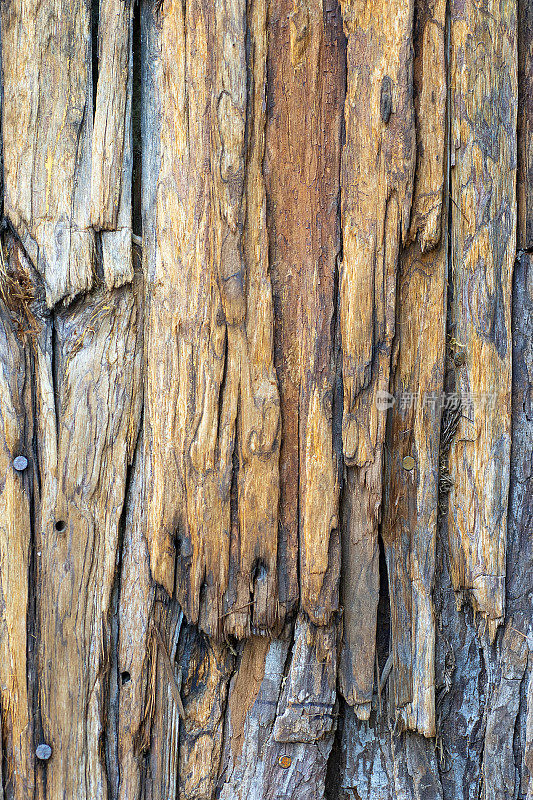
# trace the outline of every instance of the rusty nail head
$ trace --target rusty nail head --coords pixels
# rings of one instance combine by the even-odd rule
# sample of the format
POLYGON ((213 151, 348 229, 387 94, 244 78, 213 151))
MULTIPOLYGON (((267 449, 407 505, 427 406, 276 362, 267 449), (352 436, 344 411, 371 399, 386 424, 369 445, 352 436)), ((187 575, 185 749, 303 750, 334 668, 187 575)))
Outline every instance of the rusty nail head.
POLYGON ((404 469, 409 471, 413 469, 415 465, 415 460, 412 456, 408 455, 403 458, 402 464, 404 469))
POLYGON ((39 760, 45 761, 49 760, 52 754, 52 750, 51 746, 45 743, 42 743, 37 746, 36 751, 36 755, 39 760))
POLYGON ((286 755, 279 757, 278 762, 279 766, 284 769, 288 769, 291 765, 292 761, 290 757, 286 755))
POLYGON ((28 461, 26 457, 22 455, 19 455, 14 458, 13 465, 15 470, 20 472, 25 470, 28 465, 28 461))
POLYGON ((465 364, 466 359, 466 355, 464 351, 460 351, 455 354, 454 358, 454 362, 456 366, 461 366, 465 364))

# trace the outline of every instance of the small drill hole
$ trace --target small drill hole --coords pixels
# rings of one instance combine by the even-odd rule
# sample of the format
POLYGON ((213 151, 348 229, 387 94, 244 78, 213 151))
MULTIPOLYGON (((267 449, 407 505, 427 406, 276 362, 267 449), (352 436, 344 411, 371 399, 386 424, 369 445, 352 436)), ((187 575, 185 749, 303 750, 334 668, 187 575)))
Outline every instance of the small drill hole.
POLYGON ((66 529, 66 522, 62 520, 58 520, 55 524, 55 530, 60 533, 64 532, 66 529))
POLYGON ((125 671, 121 673, 121 685, 123 686, 130 682, 131 678, 129 671, 125 671))

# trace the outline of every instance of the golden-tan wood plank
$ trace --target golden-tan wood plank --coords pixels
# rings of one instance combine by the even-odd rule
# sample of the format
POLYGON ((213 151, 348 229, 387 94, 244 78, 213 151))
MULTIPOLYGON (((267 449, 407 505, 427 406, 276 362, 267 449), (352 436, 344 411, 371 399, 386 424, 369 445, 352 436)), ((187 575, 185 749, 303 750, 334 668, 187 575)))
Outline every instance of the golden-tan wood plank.
POLYGON ((91 221, 95 229, 113 230, 117 229, 123 174, 123 164, 129 117, 127 113, 132 4, 129 0, 100 0, 98 22, 98 74, 92 142, 91 221))
POLYGON ((469 599, 493 639, 504 614, 505 590, 507 507, 509 486, 511 362, 511 292, 516 236, 517 80, 517 7, 515 1, 495 4, 490 15, 470 0, 464 2, 451 1, 451 189, 452 195, 451 224, 454 340, 460 357, 456 369, 456 386, 463 399, 461 419, 450 457, 450 470, 454 484, 450 496, 449 531, 453 581, 459 602, 469 599))
POLYGON ((348 470, 343 556, 342 596, 344 608, 344 635, 340 666, 341 693, 363 719, 369 717, 374 673, 374 647, 378 590, 377 538, 382 494, 382 463, 386 416, 380 408, 379 397, 389 390, 391 352, 395 329, 397 269, 400 243, 406 240, 409 229, 416 152, 412 73, 412 36, 414 3, 410 0, 396 0, 385 7, 380 3, 346 0, 341 4, 347 41, 347 93, 345 105, 346 142, 343 151, 342 176, 342 211, 343 257, 340 278, 340 323, 342 339, 344 397, 343 420, 343 451, 348 470))
POLYGON ((142 763, 150 743, 151 690, 149 669, 150 655, 150 626, 154 601, 154 588, 150 574, 148 546, 144 535, 142 455, 143 451, 142 441, 138 441, 126 503, 125 527, 122 548, 119 608, 118 670, 120 686, 118 722, 119 800, 140 797, 142 784, 142 763))
POLYGON ((338 521, 339 465, 334 451, 333 408, 335 386, 334 317, 336 262, 340 247, 338 208, 341 132, 345 77, 342 26, 338 5, 330 3, 326 8, 317 0, 287 0, 277 5, 270 18, 270 83, 266 166, 273 283, 276 312, 276 356, 282 403, 281 499, 280 598, 289 611, 298 593, 296 560, 299 546, 301 606, 315 623, 326 623, 338 605, 339 546, 337 529, 338 521))
POLYGON ((40 707, 45 740, 52 748, 53 756, 47 765, 47 797, 59 799, 65 796, 107 798, 106 766, 100 746, 104 728, 110 603, 117 561, 121 513, 125 496, 126 472, 136 440, 140 413, 140 363, 137 330, 140 320, 134 292, 129 285, 110 294, 105 291, 86 297, 56 316, 56 357, 55 373, 57 430, 41 432, 42 471, 45 476, 39 522, 41 534, 39 583, 40 599, 40 707))
POLYGON ((251 625, 269 629, 277 617, 277 534, 278 514, 279 402, 273 365, 272 316, 262 165, 264 149, 264 104, 266 53, 266 6, 259 1, 248 6, 236 0, 213 8, 210 3, 194 2, 186 6, 186 18, 180 2, 166 2, 161 10, 160 57, 157 68, 157 88, 164 111, 158 136, 160 165, 155 202, 157 249, 148 256, 146 359, 148 364, 145 421, 147 524, 153 578, 172 595, 176 578, 179 599, 189 619, 219 637, 224 628, 239 637, 248 634, 251 625), (251 78, 249 87, 245 53, 247 32, 251 42, 251 78))
POLYGON ((133 3, 129 0, 101 0, 98 19, 98 76, 92 145, 91 199, 91 222, 95 230, 99 230, 102 249, 102 266, 105 284, 110 290, 133 280, 132 233, 132 94, 133 62, 132 45, 133 3))
POLYGON ((388 455, 382 532, 388 569, 391 612, 394 702, 404 726, 428 736, 435 736, 434 654, 435 650, 435 618, 432 595, 435 576, 435 554, 438 500, 438 476, 441 412, 443 403, 446 320, 446 285, 447 238, 441 231, 445 168, 446 117, 445 0, 416 0, 415 56, 414 71, 418 156, 410 234, 413 241, 401 253, 397 316, 397 353, 391 386, 392 402, 387 443, 388 455))
MULTIPOLYGON (((244 143, 246 152, 244 185, 243 280, 246 315, 241 327, 235 325, 240 361, 239 413, 237 422, 238 468, 238 533, 239 549, 230 561, 230 575, 237 574, 231 581, 227 598, 228 612, 234 607, 238 609, 253 604, 247 619, 240 619, 238 611, 228 617, 227 630, 239 638, 253 631, 267 633, 276 626, 278 615, 277 553, 279 506, 279 455, 281 432, 279 395, 273 357, 273 311, 266 218, 266 199, 263 166, 265 151, 267 38, 267 0, 254 0, 247 4, 246 34, 249 38, 248 72, 249 76, 247 138, 244 143)), ((236 165, 228 164, 228 175, 220 174, 223 180, 230 180, 236 165)), ((226 48, 220 56, 223 69, 227 69, 227 53, 226 48)), ((221 135, 228 125, 228 119, 222 123, 219 115, 219 130, 221 135)), ((231 345, 233 328, 228 327, 228 349, 231 345)), ((228 151, 228 145, 222 140, 223 153, 228 151)), ((237 539, 233 534, 231 552, 237 539)), ((225 36, 223 29, 217 36, 225 36)))
POLYGON ((53 305, 64 298, 71 298, 91 287, 93 280, 94 236, 90 226, 90 188, 92 115, 90 9, 87 0, 60 0, 56 3, 15 0, 1 8, 2 37, 3 99, 4 212, 14 225, 37 269, 44 277, 48 305, 53 305))

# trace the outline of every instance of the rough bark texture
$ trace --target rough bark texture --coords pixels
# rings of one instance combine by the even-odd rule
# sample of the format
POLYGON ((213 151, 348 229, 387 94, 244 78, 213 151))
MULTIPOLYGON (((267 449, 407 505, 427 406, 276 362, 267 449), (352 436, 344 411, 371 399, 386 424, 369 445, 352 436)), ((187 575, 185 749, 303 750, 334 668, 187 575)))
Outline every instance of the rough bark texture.
POLYGON ((533 4, 528 0, 103 0, 4 0, 1 4, 3 219, 0 239, 0 800, 533 800, 532 578, 533 570, 533 4))

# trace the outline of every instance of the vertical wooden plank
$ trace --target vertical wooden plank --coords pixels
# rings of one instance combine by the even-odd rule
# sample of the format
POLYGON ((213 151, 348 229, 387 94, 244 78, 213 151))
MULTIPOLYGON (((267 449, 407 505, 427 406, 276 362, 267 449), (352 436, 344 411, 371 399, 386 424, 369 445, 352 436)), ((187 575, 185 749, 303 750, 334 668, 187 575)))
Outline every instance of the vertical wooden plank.
POLYGON ((517 245, 519 249, 533 249, 533 5, 530 0, 518 0, 518 161, 517 184, 518 213, 517 232, 517 245))
POLYGON ((92 148, 91 204, 91 222, 95 230, 99 230, 102 249, 102 265, 106 287, 111 289, 133 281, 132 226, 132 171, 133 163, 132 134, 133 56, 132 47, 134 3, 129 0, 101 0, 98 23, 99 39, 99 64, 92 148))
POLYGON ((459 604, 469 599, 493 639, 504 614, 506 536, 510 454, 511 390, 511 286, 516 243, 517 73, 517 2, 496 3, 451 0, 451 101, 452 137, 451 208, 454 336, 456 344, 456 387, 462 398, 462 413, 457 435, 450 454, 450 471, 454 483, 450 496, 449 532, 453 582, 459 604))
POLYGON ((340 667, 341 692, 362 718, 369 718, 374 672, 374 646, 378 590, 377 559, 377 540, 382 494, 382 464, 386 417, 379 401, 389 390, 391 354, 395 328, 397 267, 400 244, 406 240, 409 229, 416 149, 412 75, 412 32, 414 3, 410 0, 400 0, 387 4, 347 0, 341 4, 347 41, 347 94, 345 106, 346 143, 343 149, 342 177, 342 211, 343 257, 340 279, 340 324, 342 337, 344 398, 343 421, 343 452, 349 471, 346 493, 348 509, 343 545, 344 564, 342 586, 345 625, 340 667))
POLYGON ((318 0, 286 0, 273 7, 270 19, 269 62, 269 92, 266 166, 273 287, 276 310, 276 359, 282 402, 283 433, 281 456, 281 483, 280 602, 290 611, 300 590, 302 607, 316 624, 326 623, 338 603, 338 573, 339 569, 338 522, 339 467, 333 441, 333 402, 335 375, 334 328, 336 285, 336 263, 340 247, 338 212, 341 134, 345 71, 341 12, 336 2, 323 3, 318 0), (300 543, 299 561, 300 588, 297 584, 298 539, 300 543))
POLYGON ((119 608, 119 642, 118 646, 119 704, 118 739, 119 781, 118 800, 140 800, 142 787, 142 763, 149 744, 150 725, 146 718, 151 715, 147 689, 149 660, 150 624, 154 602, 154 591, 149 568, 149 554, 144 532, 143 502, 142 493, 143 446, 141 439, 137 446, 126 502, 125 528, 122 549, 119 608))
POLYGON ((108 654, 110 601, 115 576, 120 521, 126 486, 126 472, 133 453, 139 422, 140 376, 140 350, 137 344, 138 312, 134 290, 129 285, 110 294, 104 291, 77 302, 56 316, 56 346, 53 369, 58 431, 40 431, 44 466, 49 473, 43 489, 39 528, 42 535, 39 592, 40 634, 40 698, 44 737, 54 753, 47 766, 47 797, 59 799, 65 796, 107 798, 107 778, 101 745, 105 718, 106 667, 108 654))
MULTIPOLYGON (((277 552, 279 504, 280 402, 273 357, 273 312, 266 219, 266 197, 263 167, 265 152, 267 38, 267 0, 253 0, 247 4, 246 34, 249 38, 249 49, 247 57, 248 81, 247 117, 248 135, 244 143, 246 151, 244 189, 245 218, 242 243, 243 253, 246 314, 239 345, 241 355, 239 412, 237 430, 238 456, 238 491, 239 553, 237 564, 230 560, 230 576, 237 567, 238 577, 232 577, 226 602, 230 613, 233 605, 238 609, 251 604, 248 620, 239 621, 240 614, 229 615, 225 629, 240 638, 251 632, 268 632, 276 626, 278 618, 277 552)), ((232 340, 228 328, 228 346, 232 340)), ((222 39, 223 30, 216 35, 222 39)))
POLYGON ((91 223, 96 230, 116 230, 118 222, 123 174, 123 162, 129 122, 127 113, 131 34, 132 4, 130 0, 100 0, 98 23, 98 74, 92 143, 91 223))
POLYGON ((531 685, 532 666, 528 657, 531 645, 531 599, 529 589, 533 572, 533 541, 531 535, 531 521, 533 513, 533 389, 533 256, 522 252, 517 259, 514 270, 512 315, 513 319, 513 367, 511 471, 507 541, 506 602, 506 620, 500 648, 500 663, 489 707, 485 739, 483 772, 484 796, 489 800, 493 800, 506 792, 527 794, 528 783, 533 790, 531 766, 531 724, 527 719, 533 697, 531 685))
POLYGON ((199 619, 200 591, 206 571, 211 573, 215 596, 211 596, 211 615, 205 624, 216 631, 227 577, 230 529, 229 502, 235 409, 226 410, 222 419, 226 427, 223 440, 218 448, 218 405, 224 369, 226 344, 225 322, 220 299, 211 231, 215 230, 211 207, 212 173, 210 154, 211 96, 210 73, 213 59, 212 14, 199 3, 187 4, 188 17, 184 19, 182 2, 167 2, 160 8, 160 34, 155 33, 157 61, 153 63, 154 88, 159 97, 161 129, 152 129, 158 140, 158 162, 150 174, 155 185, 154 232, 145 243, 148 250, 146 294, 147 299, 145 440, 147 524, 152 576, 172 596, 174 589, 175 541, 178 536, 178 567, 181 605, 194 623, 199 619), (186 90, 186 63, 195 79, 186 90), (204 517, 206 502, 212 510, 204 517), (187 25, 191 25, 190 35, 185 36, 187 25))
POLYGON ((7 252, 1 251, 0 298, 0 473, 2 477, 0 488, 0 672, 4 770, 0 782, 5 784, 7 796, 17 799, 32 797, 35 787, 34 760, 34 734, 37 730, 34 718, 34 685, 35 629, 29 591, 32 573, 32 516, 34 512, 34 481, 38 482, 38 470, 33 450, 35 427, 33 396, 34 356, 46 341, 49 324, 47 319, 40 316, 44 309, 38 299, 39 282, 16 242, 11 237, 7 252), (18 469, 17 459, 26 459, 18 469))
POLYGON ((141 796, 149 800, 157 800, 162 797, 178 797, 178 770, 180 723, 179 711, 174 698, 174 682, 178 682, 178 674, 175 662, 179 638, 183 621, 183 613, 176 601, 167 599, 160 588, 156 593, 156 600, 151 618, 151 626, 147 662, 148 671, 145 704, 145 715, 142 734, 142 748, 146 751, 144 784, 141 796))
POLYGON ((154 67, 155 84, 162 112, 158 146, 157 182, 147 243, 147 294, 145 443, 147 524, 153 578, 172 595, 176 583, 179 599, 188 617, 212 635, 221 636, 224 629, 240 638, 253 626, 269 629, 277 616, 277 530, 279 430, 279 403, 272 356, 272 308, 266 237, 265 203, 262 167, 264 148, 264 91, 266 52, 266 6, 258 0, 247 8, 241 0, 216 6, 199 0, 184 7, 180 2, 166 2, 161 9, 159 49, 154 67), (249 65, 246 54, 247 34, 251 45, 249 65))
POLYGON ((90 288, 93 281, 94 236, 90 226, 90 185, 92 114, 90 9, 89 0, 59 0, 55 3, 16 1, 2 5, 2 60, 4 84, 3 121, 4 183, 4 214, 10 219, 37 269, 44 276, 47 304, 51 306, 63 299, 69 299, 90 288))
POLYGON ((391 384, 392 395, 387 445, 388 461, 382 533, 388 567, 392 646, 394 665, 393 685, 396 711, 405 726, 428 736, 435 736, 434 658, 435 646, 435 627, 432 594, 435 576, 435 554, 438 498, 438 477, 441 411, 443 402, 446 323, 446 283, 447 237, 441 234, 441 227, 445 169, 446 111, 445 22, 446 0, 417 0, 415 10, 414 53, 414 75, 418 154, 410 234, 412 241, 401 253, 397 313, 397 357, 391 384))

